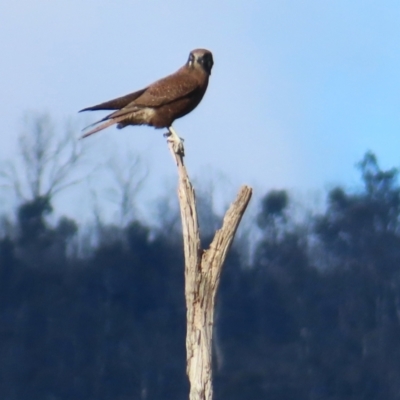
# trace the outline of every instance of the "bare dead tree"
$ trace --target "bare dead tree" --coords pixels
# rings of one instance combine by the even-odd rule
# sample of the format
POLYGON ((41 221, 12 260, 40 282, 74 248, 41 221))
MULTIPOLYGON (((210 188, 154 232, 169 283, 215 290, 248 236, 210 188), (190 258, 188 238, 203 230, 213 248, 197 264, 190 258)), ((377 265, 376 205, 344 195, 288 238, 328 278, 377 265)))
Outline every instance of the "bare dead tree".
POLYGON ((187 311, 187 334, 186 339, 187 361, 187 373, 190 383, 190 400, 212 400, 213 395, 212 380, 212 346, 215 300, 223 265, 239 224, 252 195, 252 189, 246 186, 241 187, 236 199, 231 205, 225 215, 221 229, 217 230, 209 248, 205 250, 201 248, 199 229, 194 191, 183 162, 183 154, 177 154, 174 150, 173 145, 169 142, 169 148, 177 164, 179 177, 178 194, 181 213, 185 262, 185 295, 187 311))
POLYGON ((0 177, 3 182, 2 186, 11 188, 20 200, 26 201, 42 197, 49 199, 61 191, 80 182, 83 178, 74 178, 73 174, 82 159, 83 152, 75 138, 73 125, 69 122, 61 135, 57 134, 50 117, 46 114, 38 114, 31 113, 24 116, 24 128, 19 137, 19 153, 17 157, 4 163, 0 171, 0 177))
POLYGON ((113 187, 108 190, 108 194, 109 200, 118 206, 119 216, 121 227, 132 220, 135 210, 135 200, 143 185, 148 175, 148 169, 144 166, 140 156, 128 150, 125 154, 117 158, 112 159, 107 163, 107 167, 112 179, 113 187))

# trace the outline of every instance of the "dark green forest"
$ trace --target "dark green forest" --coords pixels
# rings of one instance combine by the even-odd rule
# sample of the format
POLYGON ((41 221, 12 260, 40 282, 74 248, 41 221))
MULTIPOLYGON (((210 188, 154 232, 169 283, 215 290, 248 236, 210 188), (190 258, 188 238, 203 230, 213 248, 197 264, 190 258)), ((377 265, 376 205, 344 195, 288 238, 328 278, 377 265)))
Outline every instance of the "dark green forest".
MULTIPOLYGON (((382 171, 374 154, 368 152, 359 164, 360 182, 358 191, 337 187, 329 191, 324 212, 311 214, 299 223, 291 214, 292 199, 287 190, 276 190, 263 194, 252 226, 258 239, 254 244, 244 237, 234 243, 224 268, 218 296, 214 353, 215 372, 214 376, 215 400, 339 400, 400 399, 400 189, 397 169, 382 171), (249 247, 253 249, 250 257, 244 257, 249 247)), ((42 194, 40 190, 17 206, 13 215, 3 214, 0 235, 0 398, 6 400, 108 400, 149 399, 156 400, 187 399, 188 385, 185 373, 185 311, 183 283, 183 250, 179 232, 169 224, 155 228, 134 215, 121 226, 99 223, 90 230, 91 241, 78 233, 86 228, 66 217, 48 219, 55 213, 51 190, 42 194)), ((200 203, 202 216, 208 212, 209 220, 199 222, 208 233, 222 218, 200 203)), ((202 238, 209 242, 209 233, 202 238)))

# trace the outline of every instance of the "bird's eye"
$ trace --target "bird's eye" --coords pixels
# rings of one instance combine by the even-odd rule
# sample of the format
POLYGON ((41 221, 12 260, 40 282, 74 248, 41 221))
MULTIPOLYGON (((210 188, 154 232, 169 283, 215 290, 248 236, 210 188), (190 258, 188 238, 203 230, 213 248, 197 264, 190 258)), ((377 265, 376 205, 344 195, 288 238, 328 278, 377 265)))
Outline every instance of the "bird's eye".
POLYGON ((212 58, 209 54, 205 54, 203 57, 203 61, 204 65, 205 65, 209 68, 211 68, 213 64, 213 62, 212 58))

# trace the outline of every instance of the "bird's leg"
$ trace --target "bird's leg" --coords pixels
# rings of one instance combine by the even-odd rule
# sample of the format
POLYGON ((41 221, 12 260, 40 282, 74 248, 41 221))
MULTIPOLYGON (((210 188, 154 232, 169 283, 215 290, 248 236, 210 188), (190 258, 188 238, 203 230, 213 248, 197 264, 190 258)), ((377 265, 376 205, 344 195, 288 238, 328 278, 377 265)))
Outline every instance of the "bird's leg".
POLYGON ((178 136, 176 132, 171 125, 168 129, 169 132, 163 135, 167 136, 167 141, 171 143, 176 154, 184 155, 184 152, 183 139, 178 136))

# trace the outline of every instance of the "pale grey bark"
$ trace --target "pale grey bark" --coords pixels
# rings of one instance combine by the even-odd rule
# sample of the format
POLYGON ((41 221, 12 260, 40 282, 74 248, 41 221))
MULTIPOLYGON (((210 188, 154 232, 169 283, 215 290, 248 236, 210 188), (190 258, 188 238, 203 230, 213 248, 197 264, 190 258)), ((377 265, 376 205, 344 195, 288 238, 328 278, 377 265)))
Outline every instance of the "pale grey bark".
POLYGON ((187 334, 186 338, 187 360, 187 373, 190 383, 190 400, 212 400, 213 395, 212 380, 212 346, 215 300, 223 264, 239 224, 252 195, 252 189, 246 186, 241 187, 236 199, 231 205, 224 217, 222 228, 217 231, 208 250, 202 250, 201 246, 194 191, 190 181, 181 155, 175 153, 170 143, 170 150, 177 163, 179 179, 178 193, 181 212, 185 262, 185 294, 187 310, 187 334))

